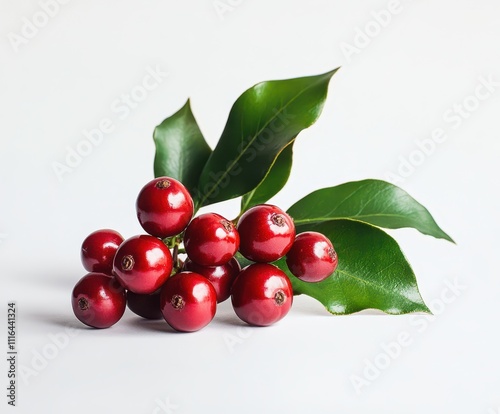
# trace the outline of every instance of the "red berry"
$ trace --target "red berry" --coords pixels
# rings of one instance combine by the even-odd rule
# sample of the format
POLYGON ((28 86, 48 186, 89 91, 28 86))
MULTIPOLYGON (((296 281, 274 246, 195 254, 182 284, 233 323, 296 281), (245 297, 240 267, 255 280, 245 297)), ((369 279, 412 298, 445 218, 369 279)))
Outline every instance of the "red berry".
POLYGON ((267 263, 255 263, 244 268, 234 282, 231 291, 231 298, 233 307, 238 317, 249 324, 257 326, 268 326, 280 320, 287 314, 291 307, 293 300, 293 291, 291 283, 285 273, 275 266, 267 263))
POLYGON ((186 229, 184 237, 184 246, 187 254, 190 259, 198 264, 205 266, 216 266, 226 263, 232 258, 239 248, 240 238, 238 232, 232 222, 215 213, 205 213, 193 219, 186 229))
POLYGON ((122 236, 116 231, 108 229, 103 229, 101 230, 97 230, 86 237, 82 244, 81 251, 81 260, 84 267, 87 271, 92 272, 104 273, 111 276, 113 265, 113 258, 119 246, 124 240, 122 236))
POLYGON ((237 228, 240 235, 240 251, 243 256, 250 260, 257 262, 272 262, 284 256, 292 246, 295 236, 295 227, 292 218, 279 208, 272 205, 263 204, 252 207, 248 210, 240 217, 237 228))
POLYGON ((150 294, 160 288, 170 275, 173 265, 171 253, 161 240, 152 236, 146 235, 138 235, 130 238, 124 241, 116 253, 114 260, 114 271, 119 282, 127 289, 139 294, 150 294))
POLYGON ((72 292, 72 307, 75 315, 80 321, 89 326, 97 328, 107 328, 118 322, 125 312, 126 302, 126 294, 124 288, 119 284, 115 278, 101 273, 87 273, 75 286, 72 292))
POLYGON ((207 325, 214 318, 216 311, 216 292, 211 283, 206 278, 199 274, 187 271, 181 272, 169 278, 161 290, 160 305, 162 313, 164 318, 171 327, 178 331, 185 332, 193 332, 199 330, 207 325))
POLYGON ((142 227, 147 233, 160 238, 164 238, 176 235, 182 232, 188 224, 192 217, 194 210, 193 201, 188 191, 183 184, 173 178, 165 177, 160 177, 151 181, 142 188, 137 198, 136 205, 137 216, 142 227))
POLYGON ((220 303, 229 298, 232 284, 239 273, 241 268, 238 262, 234 257, 230 261, 222 265, 216 266, 203 266, 193 262, 188 258, 184 264, 184 270, 195 272, 207 278, 215 288, 217 296, 217 302, 220 303))
POLYGON ((318 282, 323 280, 332 274, 336 269, 338 262, 338 257, 330 240, 324 235, 320 233, 311 231, 301 233, 297 235, 293 244, 286 257, 286 262, 291 273, 300 279, 309 282, 318 282))
POLYGON ((162 319, 162 314, 160 308, 160 289, 151 294, 138 294, 131 291, 127 291, 127 305, 130 310, 136 314, 144 318, 149 319, 162 319))

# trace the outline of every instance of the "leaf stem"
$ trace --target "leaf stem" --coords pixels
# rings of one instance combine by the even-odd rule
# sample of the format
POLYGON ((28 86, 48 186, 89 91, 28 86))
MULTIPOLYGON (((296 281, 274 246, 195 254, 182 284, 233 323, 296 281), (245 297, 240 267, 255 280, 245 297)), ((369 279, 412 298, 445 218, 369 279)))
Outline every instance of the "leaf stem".
POLYGON ((174 266, 177 268, 179 264, 178 261, 178 252, 179 248, 178 244, 176 244, 173 249, 172 258, 173 258, 174 266))

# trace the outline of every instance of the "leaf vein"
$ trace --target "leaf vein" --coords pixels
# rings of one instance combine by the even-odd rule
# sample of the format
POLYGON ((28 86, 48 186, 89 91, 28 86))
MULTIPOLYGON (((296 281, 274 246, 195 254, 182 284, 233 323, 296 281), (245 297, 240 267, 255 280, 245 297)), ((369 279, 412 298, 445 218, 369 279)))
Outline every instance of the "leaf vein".
POLYGON ((204 203, 218 186, 227 176, 231 170, 239 161, 242 157, 246 150, 254 143, 257 138, 271 122, 275 120, 281 112, 294 102, 297 98, 308 90, 315 86, 316 86, 317 82, 313 82, 305 87, 300 91, 293 97, 283 106, 266 122, 264 124, 261 129, 257 131, 251 139, 245 149, 239 153, 237 157, 230 163, 229 167, 224 170, 219 179, 218 179, 207 193, 205 193, 200 202, 202 206, 204 203))

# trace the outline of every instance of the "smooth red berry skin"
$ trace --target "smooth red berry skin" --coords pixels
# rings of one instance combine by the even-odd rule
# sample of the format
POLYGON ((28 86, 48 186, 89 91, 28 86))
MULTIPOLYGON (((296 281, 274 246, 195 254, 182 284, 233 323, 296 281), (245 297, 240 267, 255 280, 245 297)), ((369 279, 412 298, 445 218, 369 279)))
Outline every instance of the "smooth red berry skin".
POLYGON ((276 206, 266 204, 262 204, 253 207, 246 211, 240 218, 238 222, 237 229, 240 235, 240 253, 248 259, 257 262, 271 262, 277 260, 285 255, 292 246, 295 236, 295 227, 293 221, 289 215, 276 206))
POLYGON ((144 186, 137 197, 136 206, 137 216, 140 223, 144 230, 149 234, 162 239, 179 234, 184 230, 190 221, 193 215, 194 209, 193 201, 188 191, 181 182, 169 177, 160 177, 151 181, 144 186))
POLYGON ((318 282, 323 280, 329 276, 336 270, 338 263, 338 257, 330 240, 324 235, 320 233, 311 231, 301 233, 297 235, 293 244, 286 257, 286 262, 291 273, 301 280, 308 282, 318 282))
POLYGON ((233 223, 216 213, 206 213, 194 218, 187 227, 184 236, 184 247, 189 258, 197 264, 205 266, 217 266, 228 262, 238 250, 240 242, 240 237, 233 223))
POLYGON ((268 326, 282 319, 289 311, 292 305, 293 299, 293 291, 291 283, 285 273, 275 266, 267 263, 255 263, 244 268, 234 282, 231 291, 231 299, 233 307, 238 317, 245 322, 251 325, 258 326, 268 326))
POLYGON ((217 296, 217 302, 220 303, 228 299, 230 295, 231 287, 234 281, 238 275, 241 269, 238 261, 233 257, 230 261, 222 265, 216 266, 203 266, 196 263, 189 259, 188 258, 184 264, 184 270, 195 272, 207 278, 215 288, 217 296))
POLYGON ((110 229, 101 229, 89 234, 82 243, 81 252, 81 260, 84 267, 88 272, 96 272, 111 275, 113 264, 113 258, 119 246, 124 240, 120 233, 110 229))
POLYGON ((173 265, 172 255, 169 250, 160 239, 147 235, 138 235, 125 240, 119 248, 115 255, 113 269, 119 282, 127 289, 139 294, 150 294, 160 288, 170 275, 173 265))
POLYGON ((113 325, 120 320, 125 311, 126 303, 126 295, 125 290, 114 277, 100 273, 87 273, 75 286, 72 292, 72 306, 75 316, 83 323, 91 327, 98 328, 107 328, 113 325))
POLYGON ((164 318, 169 325, 176 330, 182 332, 192 332, 200 330, 208 324, 214 318, 216 311, 217 297, 215 289, 209 280, 201 275, 190 271, 184 271, 170 277, 162 288, 160 299, 160 307, 164 318))
POLYGON ((146 319, 150 319, 154 320, 158 319, 162 319, 162 314, 160 308, 160 294, 161 290, 159 289, 151 294, 138 294, 131 291, 127 291, 127 305, 130 310, 137 315, 142 317, 146 319))

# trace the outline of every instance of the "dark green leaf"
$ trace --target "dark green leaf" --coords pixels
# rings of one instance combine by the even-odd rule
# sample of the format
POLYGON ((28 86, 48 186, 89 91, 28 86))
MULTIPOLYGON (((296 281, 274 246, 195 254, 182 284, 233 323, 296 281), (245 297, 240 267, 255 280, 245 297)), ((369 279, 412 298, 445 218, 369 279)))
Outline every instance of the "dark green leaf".
POLYGON ((332 240, 339 257, 338 269, 329 277, 322 282, 314 283, 303 282, 289 273, 284 259, 274 263, 289 274, 295 293, 302 293, 317 299, 333 314, 348 314, 371 308, 378 309, 390 314, 403 314, 413 312, 430 312, 420 295, 414 273, 395 240, 382 230, 371 225, 351 220, 335 220, 312 225, 300 226, 296 231, 316 231, 324 234, 332 240))
POLYGON ((153 136, 156 148, 154 164, 154 169, 155 177, 168 176, 176 179, 182 182, 194 197, 195 195, 195 189, 204 165, 211 154, 211 150, 204 138, 192 113, 189 100, 178 112, 167 118, 159 125, 155 128, 153 136))
POLYGON ((243 268, 251 264, 255 263, 246 258, 238 251, 235 255, 234 257, 236 258, 242 268, 243 268))
POLYGON ((293 217, 296 225, 326 221, 336 219, 352 219, 391 229, 410 227, 414 228, 424 234, 454 242, 437 224, 427 209, 399 187, 384 181, 369 179, 361 181, 350 182, 333 187, 317 190, 306 196, 289 208, 287 212, 293 217))
POLYGON ((230 112, 225 128, 217 145, 207 162, 200 178, 197 197, 201 206, 241 196, 253 190, 264 179, 279 153, 294 140, 299 132, 313 124, 321 113, 327 93, 328 83, 337 69, 321 75, 285 80, 262 82, 244 92, 234 104, 230 112))
POLYGON ((245 211, 255 205, 265 203, 282 189, 288 180, 292 166, 293 152, 293 142, 280 152, 268 173, 262 182, 253 190, 242 197, 241 206, 241 211, 245 211))

